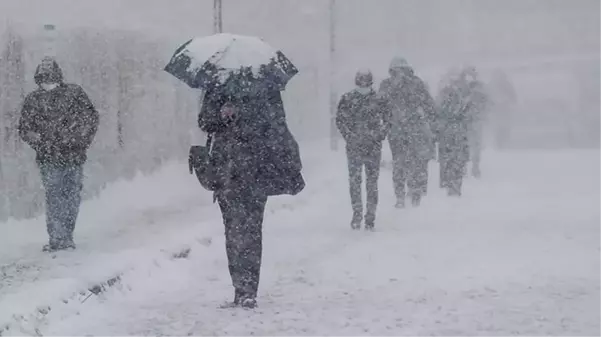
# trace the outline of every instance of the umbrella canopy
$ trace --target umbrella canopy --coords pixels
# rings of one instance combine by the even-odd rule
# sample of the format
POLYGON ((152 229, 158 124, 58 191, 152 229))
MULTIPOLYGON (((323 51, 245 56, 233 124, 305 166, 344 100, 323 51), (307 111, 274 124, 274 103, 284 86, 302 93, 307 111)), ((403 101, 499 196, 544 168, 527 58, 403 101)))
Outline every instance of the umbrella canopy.
POLYGON ((256 37, 227 34, 217 34, 210 36, 191 39, 176 50, 165 70, 193 88, 210 89, 217 87, 234 92, 261 90, 284 90, 287 82, 299 71, 283 53, 256 37))

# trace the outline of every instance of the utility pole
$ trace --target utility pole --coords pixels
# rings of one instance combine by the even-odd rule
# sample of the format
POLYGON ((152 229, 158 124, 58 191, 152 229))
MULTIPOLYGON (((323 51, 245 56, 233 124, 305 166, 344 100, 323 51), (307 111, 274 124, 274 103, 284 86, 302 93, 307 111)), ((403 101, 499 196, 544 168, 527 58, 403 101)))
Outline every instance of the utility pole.
POLYGON ((329 60, 330 76, 330 89, 330 144, 331 150, 336 151, 338 150, 338 133, 336 125, 337 96, 336 89, 336 62, 335 58, 336 46, 336 17, 335 12, 336 4, 335 0, 329 0, 329 9, 330 21, 329 30, 330 40, 329 38, 330 46, 329 60))
POLYGON ((214 0, 214 7, 213 12, 214 16, 213 20, 214 24, 214 34, 218 34, 223 32, 222 13, 222 0, 214 0))
POLYGON ((43 52, 44 56, 56 57, 57 52, 56 47, 56 28, 54 24, 45 24, 43 28, 44 29, 43 42, 43 52))

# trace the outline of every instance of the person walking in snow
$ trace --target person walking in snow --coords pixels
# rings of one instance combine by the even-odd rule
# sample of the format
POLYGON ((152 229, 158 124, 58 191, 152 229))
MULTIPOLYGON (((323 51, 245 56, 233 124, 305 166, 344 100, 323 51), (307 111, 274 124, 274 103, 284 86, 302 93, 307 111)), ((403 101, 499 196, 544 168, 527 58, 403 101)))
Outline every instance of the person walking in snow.
POLYGON ((477 73, 474 67, 470 67, 466 69, 465 81, 469 91, 469 107, 468 111, 469 115, 468 134, 469 147, 470 151, 471 171, 471 175, 476 178, 481 178, 481 161, 483 145, 483 130, 489 107, 489 99, 485 89, 484 83, 477 78, 477 73))
POLYGON ((409 195, 414 206, 418 206, 427 191, 428 177, 428 163, 434 156, 434 141, 435 134, 431 127, 435 118, 434 102, 426 87, 425 83, 416 75, 405 59, 396 56, 390 64, 389 71, 390 76, 381 83, 378 94, 385 102, 384 106, 391 116, 391 125, 388 137, 393 159, 393 182, 397 201, 396 208, 405 208, 406 188, 409 187, 409 195))
POLYGON ((218 202, 222 215, 225 228, 226 248, 229 270, 234 288, 234 301, 229 306, 256 307, 262 256, 262 227, 267 200, 269 196, 286 194, 295 195, 303 189, 305 184, 301 174, 302 167, 298 145, 286 124, 285 113, 280 92, 273 90, 259 90, 253 94, 241 92, 234 94, 216 88, 205 93, 201 110, 199 114, 199 126, 201 130, 208 133, 212 138, 211 161, 215 177, 214 188, 214 196, 218 202))
POLYGON ((46 57, 37 68, 34 77, 35 83, 39 86, 36 90, 26 96, 22 108, 18 129, 21 139, 31 146, 36 152, 36 161, 39 167, 43 185, 45 189, 47 230, 49 235, 49 243, 43 247, 44 251, 52 251, 76 248, 73 236, 81 201, 80 193, 83 186, 83 167, 87 159, 87 152, 97 132, 99 121, 99 115, 86 93, 79 85, 64 83, 61 69, 54 59, 46 57))
POLYGON ((470 158, 469 141, 468 137, 470 126, 471 109, 473 108, 473 102, 471 101, 469 84, 466 80, 469 74, 464 69, 458 77, 450 81, 446 86, 442 88, 437 99, 438 105, 438 115, 437 119, 439 127, 439 132, 438 136, 439 144, 439 155, 441 187, 447 189, 448 196, 461 196, 462 190, 462 182, 467 163, 470 158))
POLYGON ((351 228, 360 229, 363 218, 363 207, 361 193, 362 173, 365 167, 367 201, 365 219, 365 230, 374 230, 378 195, 378 180, 381 162, 382 142, 386 137, 389 127, 389 120, 385 110, 380 108, 377 95, 373 88, 373 74, 368 70, 362 70, 356 73, 355 80, 356 88, 342 96, 338 105, 336 120, 337 127, 345 141, 349 175, 350 195, 353 214, 351 222, 351 228))

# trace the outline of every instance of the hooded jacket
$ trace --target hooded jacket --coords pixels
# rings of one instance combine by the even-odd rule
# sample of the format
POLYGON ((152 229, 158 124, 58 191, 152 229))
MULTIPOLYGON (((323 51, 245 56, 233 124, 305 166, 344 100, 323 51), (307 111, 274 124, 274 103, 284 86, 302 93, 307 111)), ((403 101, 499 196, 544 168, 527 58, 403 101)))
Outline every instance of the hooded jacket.
POLYGON ((40 87, 26 96, 22 109, 18 128, 21 139, 30 145, 36 152, 36 160, 39 164, 70 165, 82 165, 87 159, 86 153, 92 142, 97 131, 99 122, 99 115, 84 90, 79 85, 63 83, 62 71, 57 62, 49 58, 45 58, 37 68, 34 77, 35 83, 40 87), (44 89, 48 84, 52 84, 50 89, 44 89))
POLYGON ((390 77, 382 81, 378 93, 383 102, 384 107, 390 116, 391 125, 388 138, 393 141, 402 143, 405 150, 417 156, 429 157, 433 152, 433 141, 437 135, 434 126, 435 116, 435 104, 426 86, 425 82, 415 75, 413 69, 407 65, 403 59, 396 58, 392 61, 389 69, 390 77))

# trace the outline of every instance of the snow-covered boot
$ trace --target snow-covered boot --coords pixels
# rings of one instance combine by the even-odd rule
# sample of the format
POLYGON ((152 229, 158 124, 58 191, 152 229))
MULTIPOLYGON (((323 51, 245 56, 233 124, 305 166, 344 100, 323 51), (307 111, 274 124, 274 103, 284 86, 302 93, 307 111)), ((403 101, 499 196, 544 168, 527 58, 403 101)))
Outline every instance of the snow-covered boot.
POLYGON ((50 239, 48 244, 44 245, 42 249, 43 252, 54 252, 62 249, 61 246, 61 241, 60 241, 56 239, 50 239))
POLYGON ((253 309, 257 307, 257 302, 255 298, 251 298, 249 297, 241 300, 241 306, 246 309, 253 309))
POLYGON ((59 249, 64 250, 75 250, 76 248, 76 246, 73 240, 73 239, 68 238, 70 239, 63 240, 59 245, 59 249))
POLYGON ((238 290, 236 288, 233 302, 227 302, 220 306, 220 308, 224 309, 237 307, 241 305, 242 293, 238 290))
POLYGON ((351 222, 351 228, 355 230, 360 229, 361 226, 362 216, 361 212, 354 212, 353 215, 351 222))
POLYGON ((59 250, 58 246, 59 245, 50 243, 45 245, 44 245, 42 249, 43 252, 54 252, 58 250, 59 250))
POLYGON ((365 230, 374 230, 375 222, 375 214, 373 213, 367 213, 365 216, 365 230))

